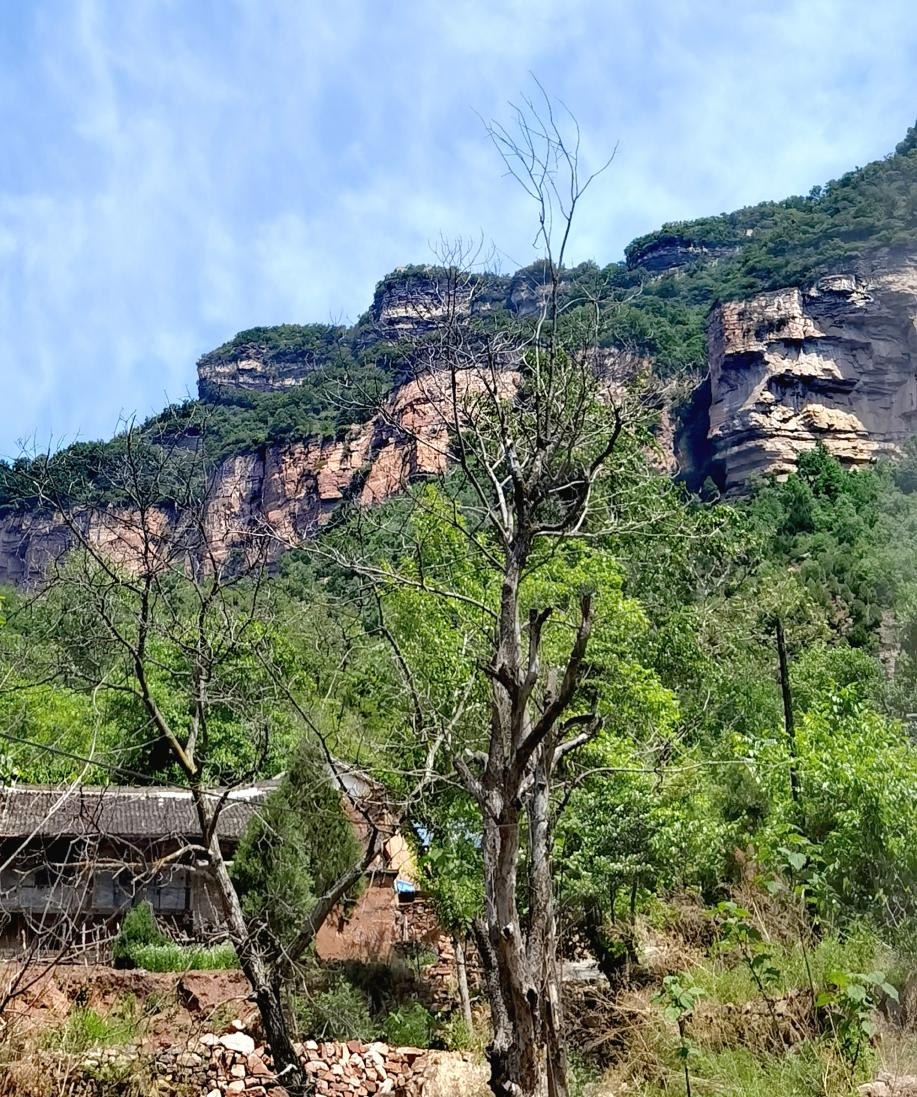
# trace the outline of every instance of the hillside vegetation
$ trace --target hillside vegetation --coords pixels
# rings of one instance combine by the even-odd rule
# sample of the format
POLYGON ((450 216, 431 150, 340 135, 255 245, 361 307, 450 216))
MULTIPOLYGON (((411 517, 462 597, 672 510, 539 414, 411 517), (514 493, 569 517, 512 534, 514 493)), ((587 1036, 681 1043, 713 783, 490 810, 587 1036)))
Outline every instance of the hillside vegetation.
MULTIPOLYGON (((783 484, 763 484, 749 500, 733 507, 678 502, 663 480, 649 482, 642 505, 656 514, 660 491, 668 498, 669 516, 651 541, 625 535, 563 556, 547 585, 588 575, 597 586, 608 630, 595 639, 589 681, 607 718, 604 734, 588 751, 593 772, 571 794, 558 834, 563 937, 571 945, 584 934, 612 979, 605 1023, 613 1025, 579 1067, 629 1078, 646 1095, 678 1090, 684 1045, 696 1087, 725 1086, 730 1093, 844 1094, 875 1069, 874 1012, 893 995, 913 1004, 917 938, 917 757, 907 719, 917 705, 917 593, 911 564, 917 547, 917 457, 863 471, 848 471, 818 450, 783 484), (792 741, 784 726, 773 629, 778 618, 787 632, 795 722, 792 741), (635 993, 648 1013, 636 1029, 625 1013, 635 993), (646 942, 665 940, 665 961, 643 959, 646 942), (736 1006, 750 1011, 740 1032, 729 1017, 736 1006), (666 1019, 685 1016, 684 1037, 666 1019)), ((377 628, 376 611, 346 574, 294 552, 273 584, 274 630, 300 700, 342 753, 383 750, 393 788, 413 768, 409 704, 377 628)), ((116 692, 87 696, 75 669, 32 690, 7 689, 0 697, 0 722, 19 740, 4 747, 4 778, 31 781, 176 780, 172 763, 150 746, 140 708, 116 692), (119 770, 83 768, 80 757, 117 758, 119 770)), ((448 925, 474 903, 477 854, 458 805, 448 796, 418 808, 417 823, 427 838, 422 871, 448 925)), ((387 625, 400 633, 424 694, 461 680, 449 618, 417 617, 418 604, 408 592, 393 591, 385 598, 387 625)), ((298 736, 295 715, 277 708, 272 753, 264 757, 229 709, 214 727, 210 780, 224 782, 278 774, 298 736)), ((73 642, 58 614, 9 593, 1 639, 8 685, 27 650, 32 670, 59 665, 59 651, 73 642)), ((475 589, 446 527, 437 523, 435 489, 424 488, 426 503, 411 519, 432 574, 450 573, 465 591, 475 589)), ((362 989, 334 984, 331 1017, 369 1016, 362 989)), ((381 515, 378 530, 402 528, 404 504, 395 499, 381 515)), ((373 551, 398 565, 401 537, 382 535, 373 551)), ((349 1021, 321 1021, 343 1039, 349 1021)), ((597 1024, 575 1007, 572 1024, 597 1024)), ((356 533, 346 525, 334 535, 344 543, 356 533)), ((435 1028, 429 1039, 460 1039, 435 1028)))
MULTIPOLYGON (((701 367, 703 316, 716 299, 810 278, 836 262, 907 241, 915 216, 917 145, 913 130, 894 155, 801 198, 673 227, 631 246, 628 264, 563 271, 559 305, 509 398, 494 388, 457 430, 456 465, 371 509, 345 504, 318 538, 261 567, 259 530, 223 558, 196 535, 207 505, 197 467, 272 442, 331 435, 370 410, 426 335, 402 347, 372 326, 253 329, 212 353, 225 362, 257 345, 273 364, 308 363, 301 385, 275 394, 218 389, 114 438, 4 468, 0 506, 55 504, 70 521, 88 499, 116 502, 126 475, 139 499, 140 551, 130 567, 88 542, 56 563, 43 590, 4 593, 0 626, 0 777, 2 781, 182 784, 204 806, 219 787, 281 777, 230 868, 206 845, 227 911, 239 913, 219 962, 239 962, 262 1012, 283 1031, 267 1039, 295 1062, 294 1038, 378 1037, 488 1052, 495 1094, 507 1094, 499 1032, 551 1038, 552 1069, 570 1072, 572 1092, 602 1076, 610 1093, 849 1097, 884 1064, 902 1074, 917 1061, 917 763, 913 726, 917 697, 917 442, 897 459, 850 471, 818 447, 782 482, 762 481, 734 502, 693 497, 652 464, 652 401, 635 380, 611 412, 593 365, 602 346, 576 344, 584 293, 601 302, 601 341, 652 352, 658 371, 701 367), (400 991, 395 965, 320 966, 314 958, 314 915, 336 884, 342 921, 377 850, 357 843, 328 770, 345 761, 394 814, 416 860, 416 875, 447 936, 483 958, 476 1002, 434 1013, 400 991), (639 265, 655 247, 725 249, 653 275, 639 265), (575 990, 559 979, 555 950, 563 961, 593 959, 601 979, 575 990), (157 505, 188 497, 199 505, 164 533, 157 505), (550 1029, 563 991, 567 1028, 550 1029), (162 564, 160 538, 175 550, 162 564)), ((131 962, 168 965, 191 962, 142 912, 120 943, 131 962)), ((484 325, 524 323, 489 301, 457 339, 462 364, 484 325)), ((513 288, 487 279, 488 295, 513 288)))

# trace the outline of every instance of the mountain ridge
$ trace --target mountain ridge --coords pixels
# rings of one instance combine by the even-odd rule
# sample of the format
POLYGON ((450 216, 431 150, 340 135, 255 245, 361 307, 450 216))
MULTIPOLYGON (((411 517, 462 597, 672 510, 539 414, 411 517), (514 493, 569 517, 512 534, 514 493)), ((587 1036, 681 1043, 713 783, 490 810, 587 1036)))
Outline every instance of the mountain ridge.
MULTIPOLYGON (((677 372, 697 377, 694 394, 682 409, 672 409, 669 464, 693 490, 709 478, 721 491, 742 491, 756 475, 790 472, 798 455, 819 442, 846 463, 860 464, 892 451, 910 435, 917 390, 917 127, 913 127, 893 153, 799 198, 764 203, 728 214, 669 224, 630 243, 624 261, 601 268, 591 261, 563 271, 561 292, 571 312, 586 295, 601 305, 601 343, 611 354, 622 348, 646 358, 663 378, 677 372)), ((442 267, 410 264, 381 278, 368 309, 355 325, 293 324, 247 329, 198 359, 198 399, 171 406, 141 426, 150 436, 189 428, 204 409, 213 457, 224 464, 239 528, 261 519, 297 534, 320 527, 330 508, 346 495, 377 502, 414 476, 443 470, 410 439, 396 439, 398 416, 412 416, 421 433, 433 425, 404 368, 404 343, 434 331, 443 315, 442 267), (274 485, 273 505, 260 504, 265 483, 274 485)), ((0 466, 0 581, 26 582, 60 538, 34 513, 40 502, 29 494, 28 458, 0 466)), ((474 273, 456 307, 493 326, 537 312, 545 273, 537 262, 511 275, 474 273)), ((109 442, 79 443, 53 456, 76 502, 95 500, 120 443, 117 436, 109 442)))

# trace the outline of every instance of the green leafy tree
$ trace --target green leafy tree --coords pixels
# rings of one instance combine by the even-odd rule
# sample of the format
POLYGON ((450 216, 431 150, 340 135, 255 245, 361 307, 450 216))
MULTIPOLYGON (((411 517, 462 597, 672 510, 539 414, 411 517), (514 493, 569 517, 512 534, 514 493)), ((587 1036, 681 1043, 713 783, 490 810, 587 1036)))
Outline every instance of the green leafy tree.
POLYGON ((234 856, 232 873, 248 923, 269 937, 272 948, 279 956, 288 948, 313 911, 318 899, 334 888, 335 883, 360 857, 360 848, 351 821, 343 809, 342 792, 325 758, 314 743, 305 738, 293 752, 291 764, 276 790, 270 794, 248 828, 234 856))

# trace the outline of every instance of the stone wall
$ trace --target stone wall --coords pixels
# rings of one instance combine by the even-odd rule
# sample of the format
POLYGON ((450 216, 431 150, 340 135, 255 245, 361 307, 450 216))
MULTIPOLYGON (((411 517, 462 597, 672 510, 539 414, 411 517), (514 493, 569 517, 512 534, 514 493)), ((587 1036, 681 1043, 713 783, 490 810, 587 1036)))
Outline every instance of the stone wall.
MULTIPOLYGON (((287 1092, 274 1073, 269 1050, 236 1021, 230 1031, 222 1034, 206 1033, 185 1046, 160 1049, 151 1055, 133 1047, 100 1049, 84 1056, 74 1080, 73 1092, 88 1097, 111 1093, 112 1085, 131 1076, 148 1078, 152 1093, 164 1094, 190 1093, 200 1097, 287 1097, 287 1092)), ((394 1097, 423 1097, 429 1053, 412 1047, 392 1047, 384 1043, 306 1041, 296 1046, 317 1094, 329 1097, 367 1097, 390 1094, 394 1097)))

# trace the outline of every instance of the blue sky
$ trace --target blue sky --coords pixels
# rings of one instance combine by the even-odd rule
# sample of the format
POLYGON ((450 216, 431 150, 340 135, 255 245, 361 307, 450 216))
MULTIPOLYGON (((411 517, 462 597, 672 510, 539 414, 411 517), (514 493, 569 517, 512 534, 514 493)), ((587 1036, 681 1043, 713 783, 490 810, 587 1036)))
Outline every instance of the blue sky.
POLYGON ((533 212, 503 173, 477 116, 506 118, 506 102, 530 87, 531 71, 576 113, 594 161, 619 141, 619 155, 582 213, 572 257, 611 261, 631 238, 662 223, 800 192, 891 150, 917 114, 917 19, 908 0, 733 0, 729 3, 679 0, 336 0, 0 0, 0 454, 16 454, 20 438, 46 443, 110 435, 120 415, 148 413, 194 389, 196 357, 241 329, 260 324, 354 319, 367 307, 376 280, 398 264, 427 261, 438 235, 481 235, 498 245, 506 271, 532 260, 533 212))

